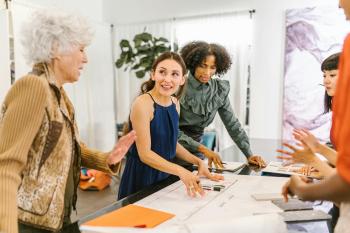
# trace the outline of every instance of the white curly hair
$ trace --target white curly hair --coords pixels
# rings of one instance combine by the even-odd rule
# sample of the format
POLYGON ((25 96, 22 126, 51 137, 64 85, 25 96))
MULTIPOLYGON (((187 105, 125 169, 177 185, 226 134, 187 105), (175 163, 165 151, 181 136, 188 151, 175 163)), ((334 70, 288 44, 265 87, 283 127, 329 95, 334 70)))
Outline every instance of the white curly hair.
POLYGON ((24 56, 29 65, 33 65, 39 63, 50 63, 53 56, 53 52, 54 48, 57 48, 58 53, 63 54, 70 51, 75 46, 86 46, 90 44, 93 34, 91 27, 85 19, 80 16, 57 9, 41 9, 34 12, 30 20, 23 24, 22 31, 22 41, 24 56))

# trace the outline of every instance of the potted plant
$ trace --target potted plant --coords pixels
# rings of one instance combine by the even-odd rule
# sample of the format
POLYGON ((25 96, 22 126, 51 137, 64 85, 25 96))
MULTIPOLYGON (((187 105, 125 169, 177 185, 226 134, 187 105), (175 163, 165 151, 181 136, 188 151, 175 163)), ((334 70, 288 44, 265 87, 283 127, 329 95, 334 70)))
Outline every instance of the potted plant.
MULTIPOLYGON (((117 68, 125 67, 124 71, 128 69, 134 70, 137 78, 143 78, 147 72, 151 70, 152 65, 155 59, 162 53, 167 51, 171 51, 171 47, 170 43, 166 38, 162 37, 157 38, 147 32, 143 32, 134 36, 133 46, 128 40, 122 39, 119 44, 121 49, 121 53, 115 64, 117 68)), ((173 51, 177 51, 178 47, 175 42, 173 45, 173 51)))

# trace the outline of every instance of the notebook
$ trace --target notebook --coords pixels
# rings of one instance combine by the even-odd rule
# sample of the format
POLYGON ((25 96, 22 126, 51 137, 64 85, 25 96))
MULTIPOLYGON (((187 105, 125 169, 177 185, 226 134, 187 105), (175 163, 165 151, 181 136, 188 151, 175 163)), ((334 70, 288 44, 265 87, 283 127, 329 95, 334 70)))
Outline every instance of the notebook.
POLYGON ((97 218, 82 224, 82 229, 86 229, 89 227, 131 227, 148 228, 152 228, 168 220, 175 216, 173 214, 153 209, 147 208, 140 206, 131 204, 101 216, 97 218))

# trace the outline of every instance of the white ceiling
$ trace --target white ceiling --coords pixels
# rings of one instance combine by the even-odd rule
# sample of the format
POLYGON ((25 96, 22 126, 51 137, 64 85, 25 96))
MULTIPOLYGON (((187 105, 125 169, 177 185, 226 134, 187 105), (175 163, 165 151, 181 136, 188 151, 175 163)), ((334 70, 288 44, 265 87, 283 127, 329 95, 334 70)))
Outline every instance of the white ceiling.
MULTIPOLYGON (((112 22, 116 24, 123 23, 158 20, 159 19, 167 19, 175 17, 180 17, 224 12, 235 11, 242 9, 249 9, 249 7, 254 5, 254 2, 263 0, 104 0, 103 2, 104 6, 103 6, 105 21, 112 22)), ((285 0, 278 0, 283 1, 285 0)))

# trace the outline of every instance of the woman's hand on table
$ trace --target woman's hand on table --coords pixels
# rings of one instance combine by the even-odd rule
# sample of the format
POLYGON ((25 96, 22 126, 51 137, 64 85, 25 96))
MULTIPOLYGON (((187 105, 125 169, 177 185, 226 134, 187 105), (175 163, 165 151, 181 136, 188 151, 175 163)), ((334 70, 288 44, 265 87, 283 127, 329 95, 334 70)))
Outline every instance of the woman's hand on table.
POLYGON ((262 157, 257 155, 253 155, 248 158, 248 163, 252 165, 259 166, 257 167, 262 168, 266 167, 266 163, 262 157))

